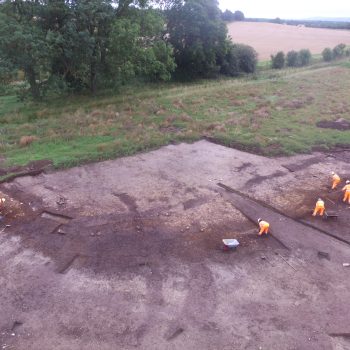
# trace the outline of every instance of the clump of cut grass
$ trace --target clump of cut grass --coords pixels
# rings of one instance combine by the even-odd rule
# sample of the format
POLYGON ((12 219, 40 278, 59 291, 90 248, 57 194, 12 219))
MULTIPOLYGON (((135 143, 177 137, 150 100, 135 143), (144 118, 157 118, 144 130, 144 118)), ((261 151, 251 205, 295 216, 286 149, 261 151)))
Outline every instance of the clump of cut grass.
POLYGON ((21 147, 25 147, 33 143, 33 142, 38 140, 38 137, 34 136, 30 135, 32 136, 22 136, 19 141, 20 148, 21 147))

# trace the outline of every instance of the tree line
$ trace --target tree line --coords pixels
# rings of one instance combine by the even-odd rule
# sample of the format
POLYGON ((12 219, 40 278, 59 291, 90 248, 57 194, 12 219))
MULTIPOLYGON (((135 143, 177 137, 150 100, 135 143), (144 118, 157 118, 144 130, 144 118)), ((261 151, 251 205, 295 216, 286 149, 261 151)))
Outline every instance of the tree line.
POLYGON ((60 94, 71 92, 89 91, 94 94, 99 90, 119 86, 135 79, 150 81, 167 81, 171 79, 187 79, 212 78, 220 75, 233 76, 256 71, 257 55, 253 48, 239 44, 233 44, 227 35, 227 29, 216 0, 30 0, 2 0, 0 4, 0 85, 10 84, 21 71, 29 88, 24 91, 37 100, 51 93, 60 94))
POLYGON ((312 28, 316 28, 339 29, 350 29, 350 22, 339 21, 321 20, 294 20, 282 19, 278 17, 277 17, 273 19, 259 18, 245 18, 245 21, 250 22, 260 22, 273 23, 290 25, 297 26, 303 26, 312 28))
MULTIPOLYGON (((291 50, 285 55, 283 51, 278 51, 275 55, 271 55, 271 67, 274 69, 281 69, 285 67, 302 67, 308 65, 311 61, 312 57, 311 53, 309 49, 302 49, 299 51, 291 50)), ((330 48, 325 48, 322 52, 322 56, 323 60, 327 62, 345 57, 350 57, 350 48, 347 48, 345 44, 342 43, 337 45, 332 49, 330 48)))

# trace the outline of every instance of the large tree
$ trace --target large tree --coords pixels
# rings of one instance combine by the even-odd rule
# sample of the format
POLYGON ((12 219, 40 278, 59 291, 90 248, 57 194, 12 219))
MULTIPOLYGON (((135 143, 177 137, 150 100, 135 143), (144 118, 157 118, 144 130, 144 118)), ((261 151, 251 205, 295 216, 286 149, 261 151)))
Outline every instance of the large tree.
MULTIPOLYGON (((164 40, 164 22, 159 11, 152 11, 147 8, 149 2, 145 0, 18 0, 6 0, 0 3, 0 72, 3 77, 10 67, 21 70, 25 73, 33 97, 38 98, 58 81, 74 90, 89 89, 93 94, 100 87, 119 79, 132 65, 132 75, 147 76, 153 80, 168 80, 174 68, 171 48, 164 40)), ((163 4, 170 4, 171 0, 166 0, 163 4)))
POLYGON ((221 14, 216 0, 188 0, 183 4, 178 4, 171 9, 168 13, 168 23, 169 41, 173 45, 175 57, 178 68, 177 70, 181 75, 189 77, 209 77, 217 74, 220 70, 217 61, 218 57, 226 49, 227 31, 225 23, 221 19, 221 14))
POLYGON ((100 74, 102 74, 106 66, 106 59, 109 37, 114 14, 113 13, 113 9, 109 1, 97 0, 74 0, 72 5, 76 22, 77 31, 79 35, 80 41, 83 44, 85 57, 85 62, 87 66, 87 80, 86 82, 92 93, 96 93, 97 84, 97 80, 100 74))
POLYGON ((170 79, 177 64, 177 74, 190 78, 214 77, 220 74, 235 76, 241 71, 250 72, 255 68, 255 53, 244 47, 232 45, 227 36, 227 30, 216 0, 26 0, 0 0, 0 81, 7 81, 15 69, 23 71, 33 97, 39 98, 48 92, 61 92, 66 88, 74 91, 89 90, 94 93, 100 88, 111 86, 120 81, 127 81, 134 77, 140 77, 155 81, 170 79))
POLYGON ((114 22, 110 38, 109 52, 110 52, 108 63, 112 72, 124 81, 131 77, 139 75, 153 81, 160 80, 169 80, 175 68, 175 64, 172 53, 172 47, 163 40, 164 29, 165 23, 162 17, 154 10, 135 10, 133 14, 126 18, 119 18, 114 22))
POLYGON ((40 3, 34 1, 7 1, 1 5, 0 20, 0 55, 1 59, 0 64, 12 66, 15 69, 19 69, 23 71, 30 86, 31 95, 36 99, 40 97, 40 85, 43 73, 47 71, 50 60, 51 51, 47 44, 45 33, 38 23, 40 21, 39 14, 40 3))

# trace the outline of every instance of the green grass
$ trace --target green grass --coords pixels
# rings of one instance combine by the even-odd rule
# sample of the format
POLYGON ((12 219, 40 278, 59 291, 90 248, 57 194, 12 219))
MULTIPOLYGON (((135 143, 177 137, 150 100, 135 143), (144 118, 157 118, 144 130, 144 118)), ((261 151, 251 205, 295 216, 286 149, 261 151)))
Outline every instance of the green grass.
POLYGON ((16 111, 22 106, 17 100, 16 96, 0 96, 0 116, 3 115, 11 113, 16 111))
POLYGON ((143 86, 128 86, 123 92, 92 97, 86 96, 70 97, 39 104, 18 103, 14 96, 0 97, 0 154, 4 155, 8 164, 22 165, 32 160, 51 159, 56 167, 67 167, 87 162, 114 158, 152 149, 174 142, 191 142, 205 137, 222 144, 267 155, 291 154, 310 151, 314 147, 331 148, 338 144, 350 144, 350 132, 317 128, 316 123, 321 120, 350 119, 350 102, 348 94, 350 90, 350 65, 348 60, 329 64, 318 63, 309 67, 277 71, 265 70, 252 77, 214 81, 205 81, 189 84, 166 84, 143 86), (36 136, 36 141, 21 147, 20 140, 22 136, 36 136))

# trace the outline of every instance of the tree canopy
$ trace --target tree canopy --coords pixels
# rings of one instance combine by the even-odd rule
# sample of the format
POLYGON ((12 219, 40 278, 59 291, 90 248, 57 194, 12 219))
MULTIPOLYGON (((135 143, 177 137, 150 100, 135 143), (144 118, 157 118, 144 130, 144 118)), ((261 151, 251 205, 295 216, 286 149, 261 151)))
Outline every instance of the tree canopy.
POLYGON ((229 22, 236 21, 244 21, 245 19, 244 13, 241 11, 235 11, 233 14, 233 12, 229 10, 226 10, 222 13, 221 18, 225 21, 229 22))
POLYGON ((75 0, 5 0, 0 3, 0 82, 7 81, 13 72, 22 71, 29 86, 29 91, 34 98, 40 98, 54 89, 77 91, 90 90, 93 94, 99 89, 114 86, 138 78, 154 81, 167 81, 175 75, 193 78, 213 77, 219 74, 237 75, 239 67, 237 55, 232 52, 233 47, 227 36, 227 30, 216 0, 75 0))

